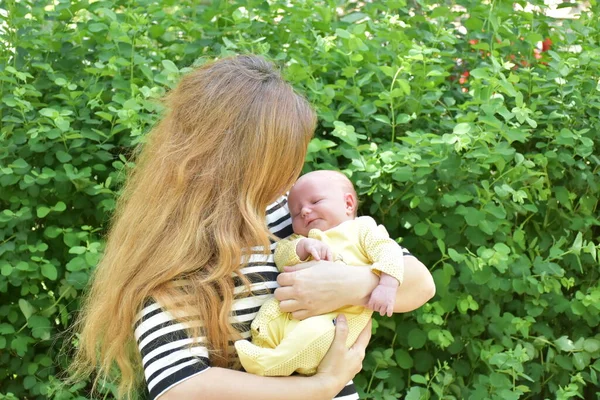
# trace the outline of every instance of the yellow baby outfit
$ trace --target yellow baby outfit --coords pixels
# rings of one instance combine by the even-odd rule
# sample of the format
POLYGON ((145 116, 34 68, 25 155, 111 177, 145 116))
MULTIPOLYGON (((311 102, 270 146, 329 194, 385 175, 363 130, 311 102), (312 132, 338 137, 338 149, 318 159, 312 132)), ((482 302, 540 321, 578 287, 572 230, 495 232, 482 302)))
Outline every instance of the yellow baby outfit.
MULTIPOLYGON (((274 297, 263 304, 251 325, 252 342, 241 340, 236 342, 235 346, 241 362, 246 371, 257 375, 268 376, 287 376, 295 372, 307 375, 314 374, 322 359, 329 349, 335 334, 334 319, 342 312, 347 318, 349 331, 346 345, 350 348, 371 318, 372 310, 359 306, 348 306, 329 313, 308 318, 301 321, 292 319, 291 314, 281 312, 278 301, 274 297)), ((390 237, 383 226, 378 226, 371 217, 359 217, 326 231, 314 229, 309 232, 308 237, 323 241, 331 248, 335 261, 354 266, 369 265, 377 273, 384 272, 394 277, 402 284, 404 267, 402 248, 390 237)), ((301 262, 296 253, 296 245, 303 237, 299 235, 293 235, 288 239, 278 242, 275 254, 275 261, 280 271, 287 265, 294 265, 301 262)))

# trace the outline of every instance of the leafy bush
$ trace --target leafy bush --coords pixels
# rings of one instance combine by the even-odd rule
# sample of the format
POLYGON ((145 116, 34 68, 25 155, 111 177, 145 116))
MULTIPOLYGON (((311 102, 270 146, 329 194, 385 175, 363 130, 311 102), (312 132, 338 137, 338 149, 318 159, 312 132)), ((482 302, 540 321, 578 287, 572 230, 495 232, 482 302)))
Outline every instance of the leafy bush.
MULTIPOLYGON (((2 14, 0 204, 0 398, 87 398, 88 384, 65 388, 57 378, 70 360, 58 355, 90 273, 103 251, 103 236, 132 151, 157 119, 160 98, 188 68, 212 58, 242 52, 264 53, 284 67, 289 80, 308 96, 319 112, 320 126, 308 152, 307 169, 336 167, 349 173, 358 189, 363 212, 372 215, 432 270, 437 286, 437 297, 415 313, 378 319, 363 372, 355 379, 364 399, 458 399, 593 398, 600 385, 600 315, 598 199, 599 194, 600 24, 596 2, 577 20, 555 20, 538 11, 524 12, 510 2, 395 0, 361 3, 337 1, 262 1, 201 3, 194 1, 4 1, 2 14)), ((109 383, 100 390, 110 397, 114 389, 109 383)), ((542 0, 532 1, 543 10, 542 0)))

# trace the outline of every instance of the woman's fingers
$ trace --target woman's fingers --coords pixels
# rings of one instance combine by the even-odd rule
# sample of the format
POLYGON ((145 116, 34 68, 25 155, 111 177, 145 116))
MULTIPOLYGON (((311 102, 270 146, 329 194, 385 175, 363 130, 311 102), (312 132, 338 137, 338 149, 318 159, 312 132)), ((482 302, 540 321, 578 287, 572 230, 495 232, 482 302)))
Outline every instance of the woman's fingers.
POLYGON ((284 312, 289 313, 293 313, 301 310, 300 306, 297 300, 292 299, 290 300, 286 300, 280 301, 279 306, 281 311, 284 312))
MULTIPOLYGON (((277 276, 277 280, 278 284, 282 287, 285 286, 293 286, 293 285, 295 281, 295 272, 290 271, 290 272, 285 273, 281 273, 277 276)), ((289 267, 284 267, 284 271, 287 268, 289 267)))
POLYGON ((284 266, 284 273, 283 273, 278 276, 284 275, 285 273, 289 273, 293 272, 312 267, 313 265, 313 263, 302 263, 292 266, 284 266))
POLYGON ((295 295, 295 291, 293 287, 291 286, 280 286, 280 287, 276 289, 274 293, 274 297, 279 301, 281 302, 287 300, 296 300, 295 295))
POLYGON ((299 320, 303 320, 311 316, 308 311, 308 310, 303 309, 299 309, 291 313, 293 319, 299 320))
POLYGON ((346 340, 348 335, 348 329, 347 322, 346 318, 344 314, 339 314, 336 319, 336 323, 335 336, 334 341, 332 345, 345 347, 346 340))
POLYGON ((359 335, 355 343, 351 348, 352 349, 358 352, 360 356, 364 359, 365 351, 371 337, 372 331, 372 322, 371 319, 359 335))

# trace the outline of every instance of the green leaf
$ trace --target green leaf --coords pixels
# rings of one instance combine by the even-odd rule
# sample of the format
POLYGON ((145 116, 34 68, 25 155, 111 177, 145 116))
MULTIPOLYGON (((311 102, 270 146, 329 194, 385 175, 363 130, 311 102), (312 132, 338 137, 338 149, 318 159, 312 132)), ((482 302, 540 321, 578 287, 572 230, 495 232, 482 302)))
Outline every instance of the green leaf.
POLYGON ((591 338, 587 338, 584 342, 583 347, 586 352, 590 353, 594 353, 599 351, 600 349, 600 340, 595 339, 591 338))
POLYGON ((106 24, 102 23, 91 23, 88 28, 90 32, 97 33, 108 29, 108 27, 106 24))
POLYGON ((49 238, 55 238, 59 236, 63 231, 63 229, 55 226, 48 226, 44 231, 44 235, 49 238))
POLYGON ((11 344, 11 348, 16 351, 19 356, 22 357, 26 354, 28 346, 28 344, 33 342, 33 339, 30 338, 25 336, 17 336, 16 338, 12 340, 11 344))
POLYGON ((414 228, 415 234, 418 236, 423 236, 428 232, 429 228, 429 227, 427 224, 420 222, 416 224, 414 228))
POLYGON ((406 351, 402 349, 399 349, 394 352, 395 360, 400 368, 407 369, 411 369, 413 366, 413 360, 409 353, 406 351))
POLYGON ((376 378, 384 380, 389 378, 391 374, 390 371, 386 370, 380 370, 376 372, 375 375, 376 378))
POLYGON ((29 375, 25 377, 23 381, 23 387, 28 390, 32 389, 36 384, 37 382, 35 376, 34 376, 29 375))
POLYGON ((386 76, 391 77, 393 77, 395 74, 397 70, 389 66, 380 66, 378 67, 386 76))
POLYGON ((64 163, 68 162, 72 160, 72 156, 64 151, 60 150, 56 152, 56 157, 60 162, 64 163))
POLYGON ((43 206, 41 206, 37 208, 37 217, 39 218, 43 218, 48 215, 51 210, 50 208, 43 206))
POLYGON ((68 131, 70 127, 70 123, 69 120, 65 119, 64 118, 59 116, 54 121, 56 126, 63 132, 64 132, 68 131))
POLYGON ((420 384, 427 385, 427 380, 424 376, 417 374, 411 376, 411 380, 416 383, 420 384))
POLYGON ((41 267, 41 271, 42 275, 51 280, 56 280, 58 275, 57 269, 54 265, 47 263, 49 264, 43 264, 41 267))
POLYGON ((583 236, 582 232, 578 232, 578 233, 571 248, 575 253, 579 254, 581 251, 583 243, 583 236))
POLYGON ((341 38, 348 39, 352 36, 348 31, 341 29, 337 28, 335 32, 336 35, 341 38))
POLYGON ((553 188, 555 195, 560 204, 569 209, 570 210, 572 210, 572 206, 568 191, 565 187, 561 186, 557 186, 553 188))
POLYGON ((368 15, 360 12, 356 12, 347 15, 341 18, 340 20, 344 22, 352 24, 360 20, 368 17, 368 15))
POLYGON ((42 316, 37 315, 33 315, 28 319, 27 324, 31 330, 33 338, 38 338, 44 340, 48 340, 50 337, 51 328, 51 324, 49 320, 42 316))
POLYGON ((583 370, 590 364, 591 358, 589 354, 585 352, 575 352, 577 353, 573 353, 573 364, 577 370, 581 371, 583 370))
POLYGON ((38 112, 42 115, 50 118, 53 119, 57 118, 59 116, 59 112, 56 110, 52 108, 43 108, 38 112))
POLYGON ((55 211, 58 212, 62 212, 66 210, 66 205, 64 202, 60 201, 53 207, 54 212, 55 211))
POLYGON ((76 258, 71 259, 66 265, 67 270, 72 271, 77 271, 88 268, 84 258, 78 257, 74 257, 76 258))
POLYGON ((448 250, 448 254, 452 260, 458 263, 462 262, 464 261, 466 257, 462 254, 459 254, 455 249, 449 248, 448 250))
POLYGON ((418 349, 423 347, 427 339, 426 335, 421 329, 415 328, 410 331, 409 331, 407 339, 408 341, 409 346, 413 348, 418 349))
POLYGON ((460 123, 456 125, 453 130, 453 133, 457 135, 461 135, 469 133, 471 130, 471 124, 469 123, 460 123))
POLYGON ((411 94, 411 90, 410 83, 405 79, 397 79, 396 82, 407 96, 411 94))
POLYGON ((0 272, 2 276, 10 276, 13 270, 13 266, 7 262, 6 261, 2 261, 2 265, 0 269, 0 272))
POLYGON ((388 116, 379 114, 378 115, 374 115, 373 118, 374 119, 377 121, 390 125, 391 125, 391 121, 388 116))
POLYGON ((18 300, 18 304, 21 311, 27 320, 28 319, 29 319, 35 311, 35 308, 26 300, 22 298, 18 300))
POLYGON ((477 79, 487 79, 491 76, 488 73, 489 69, 487 68, 477 68, 470 71, 470 76, 477 79))
POLYGON ((233 49, 237 49, 238 47, 237 45, 227 38, 226 37, 222 37, 223 43, 224 43, 226 48, 233 49))
POLYGON ((566 336, 562 336, 554 342, 558 349, 564 352, 569 352, 574 350, 575 348, 573 342, 566 336))
POLYGON ((74 246, 69 249, 69 253, 72 254, 84 254, 87 250, 87 248, 83 246, 74 246))
POLYGON ((424 393, 428 393, 424 388, 416 386, 414 386, 409 389, 404 398, 404 400, 422 400, 426 398, 424 393))
POLYGON ((13 334, 15 331, 14 327, 12 325, 5 323, 1 323, 0 326, 0 335, 4 335, 13 334))
POLYGON ((162 63, 163 66, 166 71, 170 73, 179 73, 179 70, 177 66, 172 61, 168 60, 163 60, 162 63))
POLYGON ((29 167, 29 165, 26 161, 21 158, 18 158, 9 164, 11 167, 21 169, 25 169, 25 168, 29 167))

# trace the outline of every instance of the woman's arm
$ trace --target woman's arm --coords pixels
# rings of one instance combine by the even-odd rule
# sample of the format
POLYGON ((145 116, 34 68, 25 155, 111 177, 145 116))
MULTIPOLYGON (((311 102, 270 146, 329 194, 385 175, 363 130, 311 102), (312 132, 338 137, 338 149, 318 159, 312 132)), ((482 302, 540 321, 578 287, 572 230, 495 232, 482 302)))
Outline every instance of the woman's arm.
MULTIPOLYGON (((279 275, 278 282, 281 287, 275 291, 275 296, 280 302, 280 307, 283 312, 291 312, 294 318, 301 319, 333 311, 347 305, 366 305, 373 290, 379 282, 379 278, 372 272, 368 266, 360 267, 354 266, 350 267, 328 262, 321 261, 305 263, 291 267, 286 267, 284 272, 279 275)), ((394 308, 394 312, 408 312, 416 309, 423 305, 435 295, 435 285, 432 276, 427 268, 415 256, 404 256, 404 280, 398 289, 394 308)))
POLYGON ((206 400, 237 400, 241 398, 249 400, 279 400, 283 397, 287 400, 321 399, 330 400, 362 369, 362 363, 371 334, 370 322, 363 330, 352 347, 348 349, 345 344, 348 332, 347 321, 341 313, 336 320, 336 329, 334 341, 321 363, 316 374, 310 377, 297 376, 281 377, 263 377, 229 369, 213 367, 178 384, 167 391, 159 400, 199 399, 206 400))
POLYGON ((316 399, 331 400, 335 395, 331 384, 314 377, 291 376, 287 377, 263 377, 229 369, 213 367, 175 386, 166 392, 159 400, 165 400, 200 399, 204 400, 253 399, 269 400, 281 399, 284 392, 286 399, 316 399))

